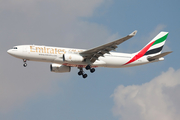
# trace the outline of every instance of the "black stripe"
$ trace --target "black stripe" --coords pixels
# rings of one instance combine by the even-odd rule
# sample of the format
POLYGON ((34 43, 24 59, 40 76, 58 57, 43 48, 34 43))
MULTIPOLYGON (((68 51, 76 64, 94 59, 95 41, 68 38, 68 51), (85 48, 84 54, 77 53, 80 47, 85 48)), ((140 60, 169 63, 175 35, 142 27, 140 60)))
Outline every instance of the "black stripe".
POLYGON ((147 51, 144 55, 154 54, 160 52, 162 49, 164 45, 158 48, 147 51))

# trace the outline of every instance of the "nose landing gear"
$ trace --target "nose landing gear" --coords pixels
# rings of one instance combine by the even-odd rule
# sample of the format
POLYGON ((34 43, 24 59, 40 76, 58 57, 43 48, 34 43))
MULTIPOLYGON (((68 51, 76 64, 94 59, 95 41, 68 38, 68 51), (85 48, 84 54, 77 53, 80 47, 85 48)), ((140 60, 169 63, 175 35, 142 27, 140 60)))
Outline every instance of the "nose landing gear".
POLYGON ((23 65, 25 68, 27 65, 26 61, 28 60, 24 59, 23 59, 24 64, 23 65))

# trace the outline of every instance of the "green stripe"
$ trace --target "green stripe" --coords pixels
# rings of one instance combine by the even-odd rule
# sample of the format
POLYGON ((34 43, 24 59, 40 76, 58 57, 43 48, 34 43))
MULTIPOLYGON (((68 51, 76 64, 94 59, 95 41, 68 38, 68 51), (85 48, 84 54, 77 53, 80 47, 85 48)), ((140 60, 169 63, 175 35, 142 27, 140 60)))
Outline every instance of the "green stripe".
POLYGON ((166 35, 162 37, 157 40, 156 40, 152 46, 162 42, 165 41, 168 35, 167 33, 166 35))

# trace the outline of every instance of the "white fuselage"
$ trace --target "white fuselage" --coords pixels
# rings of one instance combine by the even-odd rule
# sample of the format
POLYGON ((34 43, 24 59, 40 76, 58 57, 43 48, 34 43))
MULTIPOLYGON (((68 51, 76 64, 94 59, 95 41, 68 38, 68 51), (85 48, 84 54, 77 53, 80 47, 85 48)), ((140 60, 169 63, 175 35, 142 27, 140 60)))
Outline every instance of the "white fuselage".
MULTIPOLYGON (((16 46, 12 49, 8 50, 8 53, 13 56, 20 59, 25 59, 31 61, 47 62, 61 64, 68 66, 75 67, 84 67, 88 64, 87 61, 83 61, 83 60, 82 56, 79 53, 86 50, 82 49, 65 48, 57 47, 44 46, 32 45, 19 45, 21 46, 16 46), (68 55, 68 60, 64 59, 64 56, 62 55, 68 55)), ((126 63, 132 59, 135 55, 135 53, 131 54, 121 53, 113 52, 108 53, 110 54, 105 54, 97 59, 95 62, 90 65, 93 67, 106 67, 115 68, 128 67, 145 64, 150 63, 147 59, 147 57, 142 57, 139 59, 129 64, 124 65, 126 63)))

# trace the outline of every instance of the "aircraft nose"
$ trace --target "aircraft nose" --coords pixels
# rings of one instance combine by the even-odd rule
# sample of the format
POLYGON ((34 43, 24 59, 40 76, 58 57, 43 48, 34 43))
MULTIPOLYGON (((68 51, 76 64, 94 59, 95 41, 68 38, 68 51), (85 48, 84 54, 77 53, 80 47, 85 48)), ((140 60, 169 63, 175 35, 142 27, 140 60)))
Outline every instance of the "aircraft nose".
POLYGON ((6 52, 9 54, 11 54, 12 53, 11 49, 6 52))

